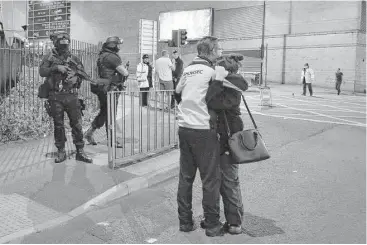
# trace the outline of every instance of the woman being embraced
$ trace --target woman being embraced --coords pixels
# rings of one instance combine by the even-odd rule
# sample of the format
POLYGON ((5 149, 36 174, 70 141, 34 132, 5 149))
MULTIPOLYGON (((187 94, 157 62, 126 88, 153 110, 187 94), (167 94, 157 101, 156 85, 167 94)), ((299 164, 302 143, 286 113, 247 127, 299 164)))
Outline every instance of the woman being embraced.
MULTIPOLYGON (((216 65, 224 67, 228 74, 224 81, 213 81, 210 85, 206 96, 206 100, 211 120, 216 123, 216 128, 220 141, 220 155, 221 183, 220 192, 222 197, 226 221, 225 228, 230 234, 238 234, 242 233, 242 217, 244 213, 239 178, 238 176, 239 166, 232 157, 228 144, 228 126, 231 135, 235 133, 243 130, 244 126, 241 117, 240 106, 242 93, 248 89, 248 85, 246 81, 238 72, 241 65, 240 61, 244 59, 243 55, 232 54, 225 55, 217 59, 216 65)), ((202 226, 205 226, 205 221, 202 221, 202 226)))

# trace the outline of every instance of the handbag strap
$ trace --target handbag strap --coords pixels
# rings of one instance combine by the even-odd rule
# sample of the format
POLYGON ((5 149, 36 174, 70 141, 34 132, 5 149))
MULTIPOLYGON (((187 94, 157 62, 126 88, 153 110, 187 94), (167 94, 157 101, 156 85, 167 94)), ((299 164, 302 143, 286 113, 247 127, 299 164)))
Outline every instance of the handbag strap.
MULTIPOLYGON (((241 95, 242 98, 247 110, 253 124, 255 128, 256 130, 257 128, 257 126, 253 117, 250 111, 246 101, 243 95, 241 95)), ((228 121, 227 119, 225 110, 223 110, 224 119, 227 130, 227 133, 229 137, 231 136, 231 132, 229 126, 228 121)))
POLYGON ((248 112, 249 115, 255 128, 256 130, 257 128, 257 126, 251 113, 248 106, 246 101, 243 95, 241 95, 244 103, 248 112))

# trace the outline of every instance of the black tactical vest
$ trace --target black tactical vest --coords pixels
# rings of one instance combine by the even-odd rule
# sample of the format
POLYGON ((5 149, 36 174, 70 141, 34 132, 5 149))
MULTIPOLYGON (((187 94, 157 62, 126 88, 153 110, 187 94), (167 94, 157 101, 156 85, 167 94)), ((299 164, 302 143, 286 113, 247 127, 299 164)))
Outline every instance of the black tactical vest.
POLYGON ((111 55, 115 55, 116 56, 121 60, 121 59, 118 54, 108 51, 102 51, 104 52, 100 53, 98 60, 97 59, 98 74, 100 78, 106 78, 110 79, 118 72, 114 69, 113 69, 108 65, 107 60, 106 58, 111 55))

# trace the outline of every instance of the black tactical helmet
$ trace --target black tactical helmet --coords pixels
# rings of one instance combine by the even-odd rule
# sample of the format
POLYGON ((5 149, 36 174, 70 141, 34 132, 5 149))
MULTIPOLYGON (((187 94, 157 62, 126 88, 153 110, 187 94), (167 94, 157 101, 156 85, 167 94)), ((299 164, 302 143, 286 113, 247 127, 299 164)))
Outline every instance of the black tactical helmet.
POLYGON ((66 32, 58 32, 50 35, 50 39, 51 39, 55 47, 58 48, 61 46, 68 46, 70 43, 70 37, 68 33, 66 32))
POLYGON ((106 47, 111 48, 116 48, 118 45, 123 43, 123 39, 120 39, 120 38, 116 36, 111 36, 113 37, 108 37, 105 43, 106 47))

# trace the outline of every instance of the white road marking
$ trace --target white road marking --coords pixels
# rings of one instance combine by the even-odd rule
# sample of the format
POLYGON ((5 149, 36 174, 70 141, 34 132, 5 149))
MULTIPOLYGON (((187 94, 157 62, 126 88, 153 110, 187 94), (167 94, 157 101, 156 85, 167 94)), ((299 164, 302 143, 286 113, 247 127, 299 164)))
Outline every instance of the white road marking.
POLYGON ((339 103, 348 104, 360 106, 365 106, 364 104, 360 103, 353 102, 341 100, 334 100, 326 98, 321 99, 324 101, 336 102, 339 103))
MULTIPOLYGON (((342 111, 339 109, 340 110, 336 109, 329 109, 331 110, 327 109, 320 109, 314 108, 316 109, 303 109, 306 111, 310 110, 317 111, 332 112, 345 112, 347 111, 342 111)), ((366 114, 366 112, 352 112, 355 113, 366 114)), ((286 109, 288 109, 287 107, 286 109)))
MULTIPOLYGON (((328 107, 336 109, 341 109, 341 111, 359 112, 361 111, 359 111, 351 110, 346 108, 342 108, 334 106, 328 105, 317 103, 309 102, 309 104, 317 105, 321 106, 328 107)), ((303 102, 307 102, 306 101, 293 98, 285 97, 287 96, 281 96, 288 99, 292 99, 303 102)))
POLYGON ((350 116, 339 116, 337 117, 345 118, 349 118, 362 119, 366 119, 366 117, 362 117, 350 116))
POLYGON ((306 121, 317 122, 324 123, 328 123, 341 125, 345 125, 361 127, 366 127, 366 125, 353 123, 347 123, 331 121, 322 120, 310 119, 301 118, 285 116, 277 115, 273 115, 262 113, 257 111, 251 112, 256 115, 257 114, 259 115, 272 117, 286 119, 290 119, 306 121))
MULTIPOLYGON (((325 117, 336 120, 343 121, 344 121, 348 123, 358 123, 358 122, 342 119, 332 116, 326 115, 324 114, 311 111, 308 111, 308 113, 309 113, 320 116, 325 117)), ((281 106, 287 107, 291 109, 303 111, 302 109, 298 109, 293 107, 283 105, 281 106)))
MULTIPOLYGON (((337 104, 337 103, 332 106, 338 106, 339 109, 341 105, 342 106, 345 106, 349 107, 349 106, 353 107, 350 109, 362 109, 366 108, 366 106, 362 104, 358 104, 348 105, 349 104, 348 102, 338 101, 341 103, 337 104)), ((320 103, 329 102, 329 100, 328 100, 322 99, 324 100, 315 101, 317 100, 307 101, 302 100, 302 102, 306 102, 304 103, 298 103, 296 104, 292 103, 292 105, 302 105, 311 106, 315 104, 311 102, 314 102, 320 103), (312 103, 309 103, 310 102, 312 103)), ((284 102, 284 99, 277 98, 279 99, 273 99, 273 101, 280 101, 284 102)), ((291 98, 286 98, 292 100, 297 100, 293 97, 291 98)), ((341 109, 345 109, 342 107, 341 107, 341 109)))

